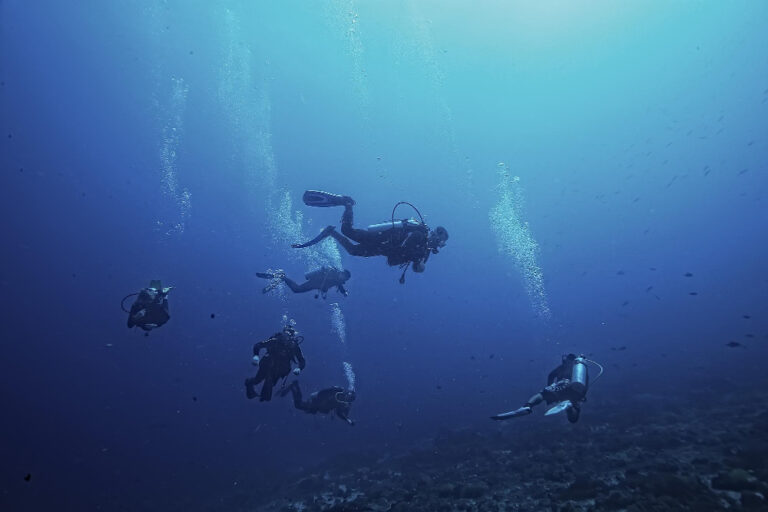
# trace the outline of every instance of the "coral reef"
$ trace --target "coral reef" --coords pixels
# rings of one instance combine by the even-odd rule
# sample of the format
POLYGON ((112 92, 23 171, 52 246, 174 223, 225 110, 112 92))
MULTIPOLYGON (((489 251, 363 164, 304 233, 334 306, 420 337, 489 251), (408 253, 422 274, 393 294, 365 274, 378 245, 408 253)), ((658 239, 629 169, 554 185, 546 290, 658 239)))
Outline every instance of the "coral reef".
POLYGON ((768 510, 768 397, 739 394, 718 401, 680 400, 671 405, 668 398, 658 397, 665 407, 650 405, 640 413, 636 407, 607 404, 589 409, 576 426, 543 418, 526 418, 493 425, 482 432, 466 430, 444 433, 433 439, 431 445, 373 464, 367 459, 354 468, 327 466, 283 486, 257 509, 271 512, 314 511, 473 511, 587 512, 615 511, 638 512, 740 510, 768 510))

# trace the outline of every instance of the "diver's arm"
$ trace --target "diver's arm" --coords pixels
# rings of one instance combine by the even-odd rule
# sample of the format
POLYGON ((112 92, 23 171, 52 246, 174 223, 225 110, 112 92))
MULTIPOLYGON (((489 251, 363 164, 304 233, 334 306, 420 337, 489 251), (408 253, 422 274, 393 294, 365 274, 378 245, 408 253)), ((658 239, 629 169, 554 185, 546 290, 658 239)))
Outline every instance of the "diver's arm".
POLYGON ((295 346, 295 357, 299 365, 299 370, 304 370, 305 366, 306 366, 306 362, 303 356, 300 346, 297 343, 295 346))
POLYGON ((547 384, 550 385, 556 381, 557 379, 558 381, 558 375, 562 366, 562 364, 551 371, 548 376, 547 380, 547 384))
POLYGON ((424 272, 426 263, 428 261, 430 254, 427 244, 427 237, 422 233, 419 232, 415 233, 411 233, 408 240, 406 242, 408 249, 411 254, 417 254, 419 255, 411 260, 413 271, 419 273, 424 272))
POLYGON ((272 340, 272 338, 269 338, 271 339, 261 341, 254 344, 253 349, 253 354, 258 357, 260 350, 265 349, 268 342, 272 340))
POLYGON ((337 416, 346 422, 350 425, 354 425, 354 421, 347 417, 346 411, 343 411, 342 408, 336 408, 335 411, 337 416))

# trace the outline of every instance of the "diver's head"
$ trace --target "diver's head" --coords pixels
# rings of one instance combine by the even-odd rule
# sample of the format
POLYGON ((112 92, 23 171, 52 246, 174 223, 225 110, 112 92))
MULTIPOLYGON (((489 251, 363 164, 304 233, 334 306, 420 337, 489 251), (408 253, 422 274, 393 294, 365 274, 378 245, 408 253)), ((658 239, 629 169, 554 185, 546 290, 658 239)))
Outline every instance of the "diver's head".
POLYGON ((283 328, 283 334, 284 334, 289 337, 295 337, 297 334, 299 332, 295 330, 292 326, 288 325, 283 328))
POLYGON ((564 354, 562 357, 562 362, 564 363, 571 362, 576 359, 576 355, 572 353, 568 353, 570 354, 564 354))
POLYGON ((340 274, 342 274, 342 278, 343 282, 345 282, 351 278, 351 273, 349 270, 345 270, 340 274))
POLYGON ((449 237, 447 230, 443 226, 438 226, 430 233, 429 238, 429 242, 428 244, 431 249, 438 249, 444 247, 449 237))

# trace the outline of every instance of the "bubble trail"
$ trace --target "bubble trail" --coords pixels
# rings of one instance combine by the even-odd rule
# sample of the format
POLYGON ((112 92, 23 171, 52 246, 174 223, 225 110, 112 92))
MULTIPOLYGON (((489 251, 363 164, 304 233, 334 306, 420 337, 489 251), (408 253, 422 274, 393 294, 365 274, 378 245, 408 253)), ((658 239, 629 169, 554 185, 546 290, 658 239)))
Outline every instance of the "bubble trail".
POLYGON ((499 184, 497 188, 499 195, 499 200, 489 213, 490 222, 496 236, 499 252, 511 257, 522 274, 528 295, 534 309, 541 318, 549 319, 551 315, 543 282, 543 274, 538 262, 539 247, 533 236, 528 223, 523 220, 524 192, 520 184, 520 178, 516 176, 511 177, 508 167, 503 163, 498 163, 499 184))
POLYGON ((338 303, 332 303, 331 306, 332 310, 331 315, 332 331, 339 339, 343 345, 346 345, 346 326, 344 316, 342 311, 338 303))
POLYGON ((343 366, 348 385, 348 390, 354 391, 355 387, 355 375, 351 363, 347 362, 342 362, 343 366))

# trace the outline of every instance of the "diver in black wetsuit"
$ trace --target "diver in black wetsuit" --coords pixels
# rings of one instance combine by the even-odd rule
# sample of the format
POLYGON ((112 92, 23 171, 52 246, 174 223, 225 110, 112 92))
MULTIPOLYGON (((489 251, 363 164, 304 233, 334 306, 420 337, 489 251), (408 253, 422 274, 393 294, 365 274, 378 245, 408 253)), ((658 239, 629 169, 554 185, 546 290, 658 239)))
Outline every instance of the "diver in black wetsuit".
MULTIPOLYGON (((495 420, 504 420, 533 413, 532 407, 537 405, 544 401, 548 404, 557 402, 558 404, 546 413, 551 414, 566 411, 568 419, 571 423, 576 423, 579 419, 582 402, 586 401, 586 394, 590 383, 587 366, 587 362, 599 365, 593 361, 587 359, 582 355, 578 357, 574 354, 563 355, 561 364, 550 372, 547 379, 547 386, 533 396, 521 407, 515 410, 490 417, 495 420)), ((602 375, 602 367, 600 367, 600 373, 596 379, 602 375)))
MULTIPOLYGON (((324 228, 318 236, 308 242, 291 245, 295 248, 304 248, 318 243, 329 236, 333 237, 350 255, 366 257, 385 256, 389 266, 402 266, 406 271, 409 265, 417 273, 423 272, 430 254, 437 254, 440 248, 445 247, 448 237, 447 230, 440 226, 431 231, 424 223, 409 219, 389 221, 363 229, 353 227, 353 207, 355 202, 350 196, 342 196, 325 192, 308 190, 302 197, 306 205, 319 207, 344 206, 345 210, 341 220, 341 235, 332 225, 324 228)), ((404 282, 405 270, 399 282, 404 282)))
POLYGON ((154 280, 150 282, 150 286, 141 290, 138 294, 133 294, 124 298, 123 301, 133 295, 138 295, 128 312, 127 327, 130 328, 137 326, 143 330, 148 332, 165 324, 170 318, 168 301, 167 297, 172 287, 163 288, 160 281, 154 280))
POLYGON ((302 400, 302 393, 298 381, 294 381, 290 386, 280 391, 281 396, 285 395, 289 390, 292 394, 295 408, 310 414, 315 414, 319 413, 326 414, 333 412, 340 418, 350 425, 354 425, 354 421, 348 417, 352 402, 355 400, 355 392, 351 390, 346 390, 340 387, 335 386, 318 391, 311 394, 309 399, 305 401, 302 400))
POLYGON ((263 289, 263 293, 267 293, 277 287, 281 280, 290 288, 293 293, 304 293, 310 291, 316 290, 315 298, 321 296, 325 300, 328 290, 335 287, 339 293, 345 297, 349 294, 344 285, 351 276, 350 270, 340 270, 330 266, 324 266, 306 274, 305 275, 306 281, 300 285, 285 275, 284 271, 280 270, 269 273, 256 273, 257 277, 265 279, 272 279, 274 280, 263 289))
POLYGON ((293 369, 294 375, 298 375, 307 365, 299 345, 304 340, 292 327, 287 326, 282 331, 263 341, 256 343, 253 348, 253 364, 258 365, 259 369, 255 377, 245 380, 246 395, 249 400, 259 396, 261 401, 271 401, 273 386, 282 378, 287 377, 291 370, 292 362, 299 365, 293 369), (260 395, 256 394, 254 387, 264 381, 260 395), (259 354, 262 349, 266 349, 266 355, 260 359, 259 354))

